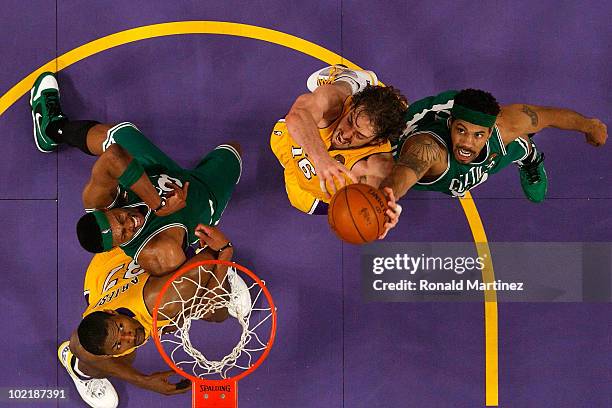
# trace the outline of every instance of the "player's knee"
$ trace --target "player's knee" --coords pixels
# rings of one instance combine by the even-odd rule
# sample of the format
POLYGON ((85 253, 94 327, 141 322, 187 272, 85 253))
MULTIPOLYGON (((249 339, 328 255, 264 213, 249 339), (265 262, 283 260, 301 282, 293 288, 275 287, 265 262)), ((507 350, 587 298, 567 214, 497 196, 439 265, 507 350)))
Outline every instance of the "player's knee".
POLYGON ((99 133, 103 136, 106 137, 107 132, 112 128, 118 124, 104 124, 100 123, 92 127, 91 131, 94 132, 99 133))
POLYGON ((131 156, 129 154, 124 148, 117 144, 113 144, 104 152, 100 156, 99 161, 103 162, 106 166, 106 168, 111 168, 117 173, 122 173, 122 170, 128 165, 131 160, 131 156))
POLYGON ((242 156, 242 152, 241 145, 237 142, 231 141, 233 142, 227 142, 226 144, 232 147, 237 151, 240 156, 242 156))
POLYGON ((93 155, 100 156, 104 152, 103 145, 104 141, 106 140, 108 131, 113 127, 113 125, 107 124, 100 124, 98 123, 88 129, 86 138, 86 144, 88 149, 93 155))

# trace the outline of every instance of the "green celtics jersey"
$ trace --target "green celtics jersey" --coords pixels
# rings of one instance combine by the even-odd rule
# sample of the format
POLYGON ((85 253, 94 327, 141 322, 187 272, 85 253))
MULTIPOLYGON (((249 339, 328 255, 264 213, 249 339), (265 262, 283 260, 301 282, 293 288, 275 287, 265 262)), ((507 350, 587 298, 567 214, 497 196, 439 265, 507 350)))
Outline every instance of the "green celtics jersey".
POLYGON ((522 160, 526 157, 529 151, 528 142, 520 138, 505 146, 498 128, 494 126, 492 133, 481 153, 472 163, 464 164, 456 161, 452 152, 452 145, 450 127, 450 111, 454 103, 453 99, 458 91, 449 91, 417 101, 410 106, 406 116, 406 129, 393 148, 393 156, 397 159, 405 141, 416 134, 425 133, 430 135, 447 148, 447 169, 434 180, 417 182, 412 188, 418 190, 437 191, 457 197, 463 197, 467 191, 486 181, 489 175, 497 172, 511 163, 522 160))
POLYGON ((132 239, 120 246, 126 254, 136 259, 144 247, 157 234, 174 226, 185 230, 184 248, 198 241, 195 231, 197 224, 217 225, 230 198, 232 192, 240 177, 242 166, 240 156, 232 145, 220 145, 202 158, 195 168, 188 170, 182 168, 150 141, 130 122, 122 122, 110 129, 103 144, 104 151, 115 142, 126 150, 133 158, 141 163, 152 184, 160 195, 172 191, 171 182, 182 188, 186 182, 190 183, 185 208, 164 217, 158 217, 132 190, 119 188, 117 198, 110 207, 132 207, 138 209, 145 218, 144 224, 137 232, 132 239))
POLYGON ((145 222, 132 239, 120 246, 126 254, 136 259, 140 252, 153 236, 166 229, 176 227, 184 229, 187 239, 184 243, 184 247, 199 240, 195 235, 195 227, 200 223, 207 225, 214 225, 213 215, 214 211, 213 197, 209 195, 209 189, 200 181, 196 179, 186 171, 173 171, 166 169, 162 166, 147 166, 146 171, 151 182, 160 195, 173 191, 169 184, 173 183, 182 188, 186 181, 190 182, 186 208, 164 217, 159 217, 137 196, 130 190, 121 190, 120 194, 125 198, 119 204, 123 207, 135 207, 145 216, 145 222))
POLYGON ((417 125, 422 126, 428 123, 432 123, 440 119, 445 119, 450 117, 450 111, 454 104, 454 98, 458 91, 453 90, 449 90, 434 96, 421 99, 409 105, 409 107, 405 115, 406 127, 404 134, 408 134, 413 132, 416 129, 417 125))

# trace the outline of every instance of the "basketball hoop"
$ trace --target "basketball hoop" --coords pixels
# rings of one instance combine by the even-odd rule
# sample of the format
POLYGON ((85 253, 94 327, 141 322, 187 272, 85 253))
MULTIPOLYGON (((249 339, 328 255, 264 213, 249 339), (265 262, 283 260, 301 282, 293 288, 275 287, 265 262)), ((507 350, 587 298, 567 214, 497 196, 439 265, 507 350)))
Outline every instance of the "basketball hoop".
POLYGON ((192 400, 194 408, 237 408, 237 383, 260 366, 270 352, 275 337, 277 318, 273 300, 264 282, 248 269, 233 262, 221 260, 205 260, 183 267, 168 280, 158 295, 153 313, 153 336, 155 344, 166 363, 175 371, 192 382, 192 400), (225 357, 214 359, 198 349, 189 335, 194 323, 207 326, 208 332, 217 330, 231 319, 237 320, 242 332, 237 343, 225 357), (226 307, 230 317, 220 325, 203 321, 226 307), (228 265, 228 272, 220 282, 211 271, 215 265, 228 265), (175 299, 162 302, 167 293, 175 299))

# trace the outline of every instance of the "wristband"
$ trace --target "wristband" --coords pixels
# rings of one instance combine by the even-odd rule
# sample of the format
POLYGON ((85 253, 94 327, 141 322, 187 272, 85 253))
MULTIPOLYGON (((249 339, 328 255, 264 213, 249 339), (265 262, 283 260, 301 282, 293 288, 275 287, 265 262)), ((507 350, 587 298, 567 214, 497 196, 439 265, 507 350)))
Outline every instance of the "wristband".
POLYGON ((137 160, 133 159, 129 164, 125 170, 121 175, 118 180, 119 184, 128 189, 135 183, 137 182, 139 178, 144 174, 144 168, 137 160))
POLYGON ((225 249, 232 248, 233 248, 233 246, 231 242, 229 240, 224 246, 217 250, 216 251, 218 254, 225 250, 225 249))
POLYGON ((161 196, 160 199, 161 199, 160 203, 158 207, 154 209, 151 210, 155 213, 156 213, 164 207, 166 206, 167 202, 165 197, 161 196))

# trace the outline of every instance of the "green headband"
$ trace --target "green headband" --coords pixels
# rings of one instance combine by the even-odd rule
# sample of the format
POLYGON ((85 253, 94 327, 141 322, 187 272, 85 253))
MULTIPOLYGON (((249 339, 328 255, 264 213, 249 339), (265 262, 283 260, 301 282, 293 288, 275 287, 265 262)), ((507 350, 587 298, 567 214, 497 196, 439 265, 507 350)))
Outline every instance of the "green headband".
POLYGON ((95 210, 97 211, 93 211, 94 216, 98 225, 100 229, 103 247, 103 251, 108 251, 113 248, 113 240, 111 227, 107 217, 105 213, 99 210, 95 210))
POLYGON ((454 118, 466 121, 473 124, 490 128, 494 126, 497 116, 491 115, 481 112, 475 111, 460 105, 455 104, 451 110, 451 114, 454 118))

